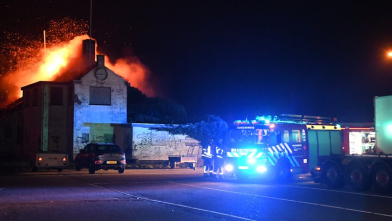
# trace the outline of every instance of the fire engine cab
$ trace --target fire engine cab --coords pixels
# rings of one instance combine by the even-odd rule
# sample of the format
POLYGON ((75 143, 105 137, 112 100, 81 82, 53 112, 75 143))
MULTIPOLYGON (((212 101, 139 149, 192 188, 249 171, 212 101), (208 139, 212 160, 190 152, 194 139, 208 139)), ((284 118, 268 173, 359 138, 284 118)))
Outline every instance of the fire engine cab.
POLYGON ((254 120, 235 121, 229 130, 225 142, 227 152, 227 156, 225 162, 225 169, 226 175, 233 175, 239 178, 245 178, 255 176, 263 177, 267 179, 286 180, 290 178, 293 173, 307 173, 316 168, 317 160, 320 155, 329 155, 331 149, 341 149, 341 140, 340 126, 335 124, 333 120, 329 118, 313 116, 284 114, 279 117, 265 116, 259 116, 254 120))

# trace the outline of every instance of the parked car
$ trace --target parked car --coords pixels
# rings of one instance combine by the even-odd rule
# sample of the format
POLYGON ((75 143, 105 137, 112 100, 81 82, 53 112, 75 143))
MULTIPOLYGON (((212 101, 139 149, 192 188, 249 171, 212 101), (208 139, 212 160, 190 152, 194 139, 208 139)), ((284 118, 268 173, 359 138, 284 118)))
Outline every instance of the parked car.
POLYGON ((111 169, 118 170, 119 173, 123 173, 125 169, 126 161, 125 153, 121 149, 119 146, 113 143, 91 143, 86 145, 84 149, 81 149, 79 154, 76 157, 75 161, 75 165, 76 171, 80 171, 83 168, 88 168, 90 174, 94 174, 96 170, 104 169, 106 170, 111 169))

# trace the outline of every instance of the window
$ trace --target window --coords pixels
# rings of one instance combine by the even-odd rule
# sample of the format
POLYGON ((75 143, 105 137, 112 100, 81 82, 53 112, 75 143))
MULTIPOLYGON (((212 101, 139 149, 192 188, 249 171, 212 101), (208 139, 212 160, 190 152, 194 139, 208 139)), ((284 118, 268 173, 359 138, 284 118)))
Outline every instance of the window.
POLYGON ((25 108, 29 107, 30 99, 30 95, 29 91, 25 91, 24 93, 24 97, 23 101, 24 105, 25 108))
POLYGON ((51 87, 50 90, 50 104, 53 105, 63 105, 63 88, 61 87, 51 87))
POLYGON ((12 136, 12 129, 10 124, 8 123, 7 123, 4 128, 4 137, 7 138, 11 138, 12 136))
POLYGON ((90 100, 89 104, 92 105, 111 105, 111 88, 107 87, 90 87, 90 100))
POLYGON ((282 139, 284 143, 286 143, 290 141, 289 136, 289 130, 283 130, 283 134, 282 135, 283 139, 282 139))
POLYGON ((36 106, 37 106, 38 102, 38 89, 37 88, 33 90, 33 104, 31 105, 36 106))
POLYGON ((68 87, 68 105, 72 105, 73 101, 73 87, 69 86, 71 87, 68 87))
POLYGON ((295 143, 300 143, 301 141, 301 135, 300 130, 292 130, 292 142, 295 143))

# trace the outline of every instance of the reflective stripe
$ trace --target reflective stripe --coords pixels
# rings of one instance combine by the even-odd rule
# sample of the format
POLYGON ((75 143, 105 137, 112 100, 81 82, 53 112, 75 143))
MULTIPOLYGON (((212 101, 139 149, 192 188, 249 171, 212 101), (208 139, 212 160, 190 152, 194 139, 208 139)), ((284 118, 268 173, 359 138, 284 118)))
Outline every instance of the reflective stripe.
POLYGON ((293 153, 291 149, 288 145, 289 144, 285 143, 286 148, 290 151, 291 155, 292 158, 298 167, 300 167, 299 163, 298 162, 292 154, 293 153))
POLYGON ((270 157, 267 159, 270 161, 271 165, 275 166, 273 165, 275 165, 275 161, 274 163, 270 157))
POLYGON ((250 157, 255 157, 253 156, 257 153, 254 152, 252 153, 251 153, 247 156, 250 157))
POLYGON ((284 144, 290 152, 292 155, 292 151, 291 148, 287 145, 289 144, 285 143, 284 144))
POLYGON ((268 149, 270 152, 269 153, 271 157, 268 158, 270 159, 271 158, 276 162, 277 162, 277 158, 276 160, 273 152, 271 148, 268 148, 268 149))
POLYGON ((227 157, 231 157, 235 158, 235 157, 239 158, 237 157, 243 157, 241 156, 247 157, 260 158, 263 154, 263 152, 258 152, 260 153, 255 152, 251 153, 245 153, 227 152, 227 157))
POLYGON ((259 153, 255 156, 255 158, 259 158, 264 154, 261 152, 259 153))

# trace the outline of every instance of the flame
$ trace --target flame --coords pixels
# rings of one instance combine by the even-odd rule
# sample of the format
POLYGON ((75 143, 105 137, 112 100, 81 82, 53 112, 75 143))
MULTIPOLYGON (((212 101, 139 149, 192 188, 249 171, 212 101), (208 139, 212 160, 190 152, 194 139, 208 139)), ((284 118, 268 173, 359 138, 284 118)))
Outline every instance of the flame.
MULTIPOLYGON (((22 96, 21 87, 40 81, 55 81, 59 79, 65 79, 72 80, 76 74, 80 75, 83 67, 82 59, 82 43, 84 39, 89 39, 89 35, 80 35, 65 43, 61 43, 53 46, 45 51, 42 49, 36 50, 35 58, 29 62, 22 62, 25 66, 19 68, 7 74, 0 79, 0 85, 7 94, 7 101, 2 104, 7 105, 22 96)), ((121 76, 133 86, 138 88, 148 96, 154 96, 154 90, 148 85, 146 81, 150 73, 148 69, 138 60, 134 58, 122 58, 117 60, 114 64, 110 63, 109 58, 105 56, 105 65, 117 74, 121 76)))
POLYGON ((148 77, 150 74, 149 70, 138 60, 137 59, 133 59, 131 60, 130 58, 126 59, 124 58, 116 60, 115 64, 110 63, 109 59, 105 56, 105 63, 107 67, 122 77, 134 87, 138 88, 148 96, 154 96, 155 94, 153 89, 148 85, 146 81, 148 77))

